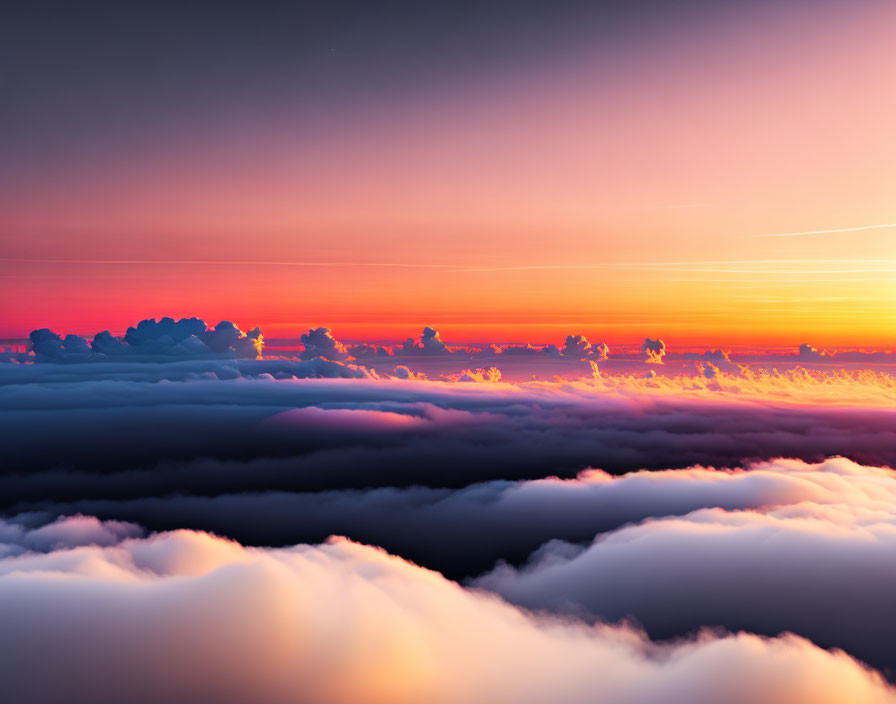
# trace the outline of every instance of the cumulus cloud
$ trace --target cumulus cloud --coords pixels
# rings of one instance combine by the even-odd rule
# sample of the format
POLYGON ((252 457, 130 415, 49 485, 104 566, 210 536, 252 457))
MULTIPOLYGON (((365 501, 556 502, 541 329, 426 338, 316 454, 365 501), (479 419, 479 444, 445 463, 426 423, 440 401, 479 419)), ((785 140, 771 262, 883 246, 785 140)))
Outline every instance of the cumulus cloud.
POLYGON ((451 352, 447 345, 443 342, 438 331, 431 327, 425 326, 421 336, 420 342, 415 342, 413 338, 407 338, 401 349, 401 354, 443 355, 451 352))
POLYGON ((386 346, 370 343, 361 343, 361 344, 350 347, 348 351, 353 356, 357 358, 386 358, 394 356, 394 349, 390 346, 386 346))
POLYGON ((208 329, 205 322, 197 318, 175 320, 166 316, 157 322, 154 318, 140 321, 136 327, 129 327, 123 341, 115 337, 107 330, 96 334, 91 345, 85 338, 69 333, 64 339, 47 328, 32 331, 29 337, 36 362, 95 362, 107 359, 129 359, 133 361, 154 361, 181 358, 227 357, 254 358, 262 355, 263 337, 258 327, 245 334, 230 321, 222 321, 213 329, 208 329))
POLYGON ((599 361, 608 359, 609 347, 604 343, 596 343, 592 345, 583 335, 567 335, 564 346, 560 352, 563 356, 570 357, 577 359, 588 358, 593 358, 599 361))
POLYGON ((578 358, 586 356, 590 353, 591 345, 583 335, 568 335, 561 353, 565 356, 572 356, 578 358))
POLYGON ((300 359, 307 360, 319 357, 330 360, 343 361, 350 356, 346 346, 333 337, 330 329, 323 327, 315 329, 309 329, 308 333, 301 335, 300 340, 305 349, 300 354, 300 359))
POLYGON ((803 343, 799 347, 797 356, 802 361, 821 361, 831 356, 825 351, 820 351, 811 345, 803 343))
POLYGON ((411 371, 406 365, 396 365, 392 371, 392 376, 398 379, 407 380, 415 380, 424 381, 427 377, 425 373, 419 372, 416 373, 411 371))
POLYGON ((33 330, 29 336, 32 348, 36 356, 40 359, 55 360, 61 358, 65 353, 62 340, 59 336, 46 328, 33 330))
POLYGON ((652 339, 647 337, 640 347, 640 351, 645 357, 645 361, 651 363, 662 364, 666 351, 666 346, 663 340, 659 339, 652 339))
POLYGON ((496 702, 630 704, 745 702, 886 704, 896 699, 883 679, 840 652, 826 652, 795 636, 767 639, 745 634, 723 636, 704 634, 692 640, 659 646, 629 627, 594 626, 534 618, 487 595, 468 591, 434 574, 375 549, 337 539, 325 545, 279 549, 251 549, 204 534, 183 531, 142 539, 130 539, 109 547, 85 547, 0 558, 0 657, 5 701, 39 703, 70 701, 73 691, 82 701, 145 704, 176 701, 255 702, 313 701, 320 704, 489 703, 496 702))
POLYGON ((447 378, 452 381, 467 382, 488 382, 495 383, 501 381, 502 375, 500 370, 493 366, 488 368, 466 369, 462 370, 459 374, 453 375, 449 375, 447 378))
POLYGON ((176 321, 169 317, 165 317, 157 322, 154 318, 141 321, 137 326, 128 328, 124 341, 138 354, 153 354, 177 356, 201 356, 211 354, 230 354, 234 356, 251 358, 260 355, 263 347, 263 338, 258 327, 245 334, 230 321, 222 321, 213 329, 209 329, 204 321, 194 317, 189 319, 183 318, 176 321))
POLYGON ((94 337, 91 347, 92 351, 108 357, 116 357, 129 354, 133 351, 132 347, 113 335, 108 330, 97 333, 94 337))

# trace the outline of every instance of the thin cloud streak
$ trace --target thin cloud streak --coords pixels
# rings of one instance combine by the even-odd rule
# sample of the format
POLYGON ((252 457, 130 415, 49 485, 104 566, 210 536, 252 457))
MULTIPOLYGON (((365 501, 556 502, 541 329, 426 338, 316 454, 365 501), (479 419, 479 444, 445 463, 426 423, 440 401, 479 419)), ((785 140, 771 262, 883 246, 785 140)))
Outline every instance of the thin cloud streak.
POLYGON ((896 223, 880 224, 852 227, 806 231, 783 233, 775 233, 754 235, 756 237, 790 237, 807 236, 825 234, 830 234, 871 230, 896 228, 896 223))
POLYGON ((449 265, 422 263, 366 262, 322 262, 300 261, 254 260, 161 260, 139 259, 63 259, 41 258, 0 258, 1 262, 16 263, 72 264, 99 265, 170 265, 193 266, 242 265, 310 267, 335 268, 346 267, 395 268, 422 268, 445 269, 457 268, 449 265))
POLYGON ((655 206, 652 210, 666 210, 689 209, 712 207, 712 203, 698 202, 697 203, 665 205, 659 206, 655 206))
POLYGON ((429 269, 460 273, 488 273, 506 271, 590 270, 651 271, 732 274, 755 274, 772 276, 791 275, 809 275, 862 274, 864 282, 870 274, 888 274, 896 272, 896 259, 851 259, 847 261, 862 268, 811 268, 817 266, 840 264, 843 260, 823 259, 810 260, 790 259, 724 260, 607 263, 599 264, 564 264, 520 265, 475 267, 467 264, 455 264, 380 262, 335 262, 256 260, 181 260, 7 258, 0 257, 0 262, 14 263, 94 265, 201 266, 255 266, 325 268, 384 268, 429 269), (787 265, 786 269, 773 267, 787 265), (802 269, 792 265, 803 265, 802 269))

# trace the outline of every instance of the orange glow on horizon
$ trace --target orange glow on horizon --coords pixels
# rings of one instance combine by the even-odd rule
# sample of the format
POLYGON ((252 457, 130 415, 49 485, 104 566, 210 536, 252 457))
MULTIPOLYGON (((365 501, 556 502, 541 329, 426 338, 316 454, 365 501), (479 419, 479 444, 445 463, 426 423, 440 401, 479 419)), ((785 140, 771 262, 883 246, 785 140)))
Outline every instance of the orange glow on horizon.
POLYGON ((4 283, 0 336, 18 337, 39 326, 87 334, 165 315, 228 319, 262 327, 267 337, 295 337, 307 325, 327 325, 345 339, 395 340, 419 334, 421 324, 438 325, 447 340, 555 342, 571 332, 614 343, 659 336, 671 344, 895 346, 896 336, 896 229, 896 145, 891 134, 896 115, 896 48, 889 30, 896 18, 894 5, 872 2, 804 13, 774 7, 745 18, 716 18, 691 36, 671 37, 638 51, 618 49, 611 71, 598 47, 578 46, 535 71, 495 76, 404 97, 386 110, 376 103, 333 121, 295 122, 287 111, 268 114, 247 132, 217 125, 198 136, 178 133, 162 146, 150 141, 131 154, 98 156, 92 163, 59 161, 40 178, 27 178, 0 192, 0 274, 4 283))

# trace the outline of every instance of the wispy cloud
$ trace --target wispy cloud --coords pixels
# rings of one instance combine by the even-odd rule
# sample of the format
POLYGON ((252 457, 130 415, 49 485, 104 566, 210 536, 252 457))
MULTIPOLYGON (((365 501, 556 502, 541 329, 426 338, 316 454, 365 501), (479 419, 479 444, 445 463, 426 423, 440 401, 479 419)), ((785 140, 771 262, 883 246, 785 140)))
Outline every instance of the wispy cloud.
POLYGON ((896 223, 879 224, 840 228, 780 233, 773 233, 754 235, 757 237, 792 237, 853 232, 871 230, 896 228, 896 223))
POLYGON ((700 202, 694 203, 662 205, 653 207, 652 210, 666 210, 687 209, 691 209, 711 207, 712 203, 700 202))
POLYGON ((421 268, 444 269, 457 268, 448 265, 429 263, 367 262, 288 261, 276 260, 186 260, 126 259, 75 259, 53 258, 0 258, 0 262, 19 263, 106 265, 149 265, 214 266, 234 265, 239 266, 268 266, 338 268, 343 267, 392 268, 421 268))
MULTIPOLYGON (((482 266, 468 263, 448 264, 419 262, 295 261, 260 260, 189 260, 0 258, 0 263, 23 263, 89 265, 181 266, 256 266, 314 268, 371 268, 424 269, 460 273, 481 273, 523 271, 585 270, 650 271, 669 273, 689 273, 698 275, 729 274, 755 275, 773 277, 796 275, 801 276, 835 276, 852 275, 861 277, 847 280, 864 281, 875 275, 890 275, 896 272, 896 258, 802 259, 761 259, 703 260, 585 263, 530 264, 482 266)), ((682 281, 717 281, 729 283, 731 279, 707 279, 700 277, 682 281)), ((771 283, 777 279, 766 280, 771 283)))

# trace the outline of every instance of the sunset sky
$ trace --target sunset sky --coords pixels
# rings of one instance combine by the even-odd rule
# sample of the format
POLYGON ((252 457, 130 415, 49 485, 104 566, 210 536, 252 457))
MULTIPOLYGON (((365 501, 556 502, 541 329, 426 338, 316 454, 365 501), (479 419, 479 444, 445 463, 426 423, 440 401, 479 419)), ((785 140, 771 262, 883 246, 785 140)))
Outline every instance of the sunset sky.
POLYGON ((896 342, 896 41, 896 4, 885 0, 846 2, 635 2, 622 7, 566 2, 546 8, 514 1, 480 10, 475 3, 326 4, 316 10, 208 11, 199 3, 148 14, 123 6, 46 12, 29 4, 0 13, 0 81, 5 96, 0 128, 0 337, 22 337, 35 327, 88 334, 111 325, 116 333, 146 316, 194 316, 262 327, 268 337, 294 337, 308 325, 328 325, 342 339, 401 339, 433 323, 451 340, 555 342, 572 331, 610 342, 637 342, 650 334, 673 344, 893 346, 896 342))

